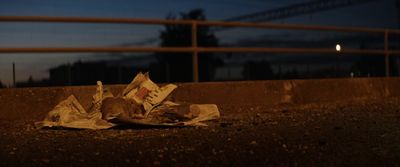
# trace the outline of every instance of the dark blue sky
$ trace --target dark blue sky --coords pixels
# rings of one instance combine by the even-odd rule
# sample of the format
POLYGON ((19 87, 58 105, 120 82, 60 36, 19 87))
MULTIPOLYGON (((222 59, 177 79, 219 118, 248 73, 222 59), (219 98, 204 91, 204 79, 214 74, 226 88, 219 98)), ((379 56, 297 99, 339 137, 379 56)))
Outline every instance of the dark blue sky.
POLYGON ((292 0, 231 0, 203 0, 199 1, 189 0, 118 0, 59 0, 56 1, 52 0, 18 0, 12 1, 6 0, 2 0, 0 14, 3 15, 41 15, 64 16, 111 17, 125 17, 154 18, 163 18, 166 14, 171 12, 174 13, 185 11, 195 8, 202 8, 207 10, 207 13, 211 19, 220 19, 232 16, 248 13, 257 10, 261 10, 269 8, 273 8, 296 2, 292 0))
MULTIPOLYGON (((147 0, 143 1, 131 0, 0 0, 0 15, 18 16, 65 16, 88 17, 113 17, 136 18, 165 18, 167 14, 185 12, 197 8, 203 8, 208 20, 220 20, 231 17, 284 6, 305 1, 299 0, 185 0, 147 0)), ((57 24, 35 23, 0 23, 0 47, 61 47, 108 46, 141 41, 149 38, 156 37, 162 26, 109 25, 99 24, 57 24)), ((285 23, 332 25, 383 28, 396 28, 398 24, 395 5, 395 0, 379 0, 366 4, 289 18, 275 21, 285 23)), ((25 80, 31 75, 37 80, 48 76, 46 70, 57 65, 69 62, 73 62, 79 59, 85 60, 98 59, 90 54, 0 54, 0 80, 7 84, 11 83, 11 62, 17 62, 17 81, 25 80)), ((222 42, 227 42, 260 36, 263 32, 248 34, 227 31, 217 35, 222 42)))

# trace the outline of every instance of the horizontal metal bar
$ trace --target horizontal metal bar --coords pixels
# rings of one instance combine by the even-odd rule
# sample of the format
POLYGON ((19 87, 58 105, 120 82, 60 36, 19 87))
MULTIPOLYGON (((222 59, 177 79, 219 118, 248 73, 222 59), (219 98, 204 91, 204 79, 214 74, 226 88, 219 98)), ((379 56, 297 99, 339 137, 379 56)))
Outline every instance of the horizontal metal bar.
POLYGON ((197 48, 198 53, 199 52, 256 52, 277 53, 321 53, 336 54, 340 53, 341 54, 357 54, 376 55, 383 54, 386 52, 383 50, 374 50, 370 49, 366 50, 354 49, 343 49, 339 52, 334 48, 261 48, 239 47, 232 48, 226 47, 219 47, 217 48, 197 48))
MULTIPOLYGON (((386 52, 383 50, 375 50, 343 49, 339 52, 332 48, 265 48, 237 47, 233 48, 227 47, 142 47, 138 48, 134 47, 111 47, 107 48, 0 48, 0 53, 71 53, 92 52, 90 53, 99 52, 216 52, 248 52, 254 53, 258 52, 273 53, 331 53, 335 54, 337 53, 354 54, 377 55, 382 54, 383 56, 386 52)), ((391 53, 400 53, 400 52, 388 52, 391 53)))
POLYGON ((103 23, 124 24, 158 24, 162 25, 167 24, 176 24, 191 25, 193 21, 187 20, 177 20, 155 19, 149 19, 127 18, 102 18, 80 17, 58 17, 38 16, 0 16, 0 22, 50 22, 71 23, 103 23))
POLYGON ((0 48, 0 53, 81 53, 88 52, 92 53, 97 52, 192 52, 193 50, 192 48, 188 47, 189 48, 171 47, 143 47, 139 48, 129 47, 108 47, 104 48, 0 48))
POLYGON ((392 50, 390 51, 389 49, 388 54, 391 55, 400 55, 400 50, 392 50))
POLYGON ((167 24, 178 24, 189 25, 195 22, 200 26, 212 26, 235 27, 262 28, 283 29, 313 30, 325 31, 348 32, 361 32, 378 33, 382 33, 386 32, 400 34, 400 30, 394 29, 382 29, 370 28, 348 27, 329 26, 311 25, 288 24, 266 23, 237 22, 213 21, 187 20, 177 20, 155 19, 148 19, 126 18, 102 18, 80 17, 59 17, 37 16, 0 16, 0 22, 50 22, 73 23, 103 23, 126 24, 158 24, 162 25, 167 24))

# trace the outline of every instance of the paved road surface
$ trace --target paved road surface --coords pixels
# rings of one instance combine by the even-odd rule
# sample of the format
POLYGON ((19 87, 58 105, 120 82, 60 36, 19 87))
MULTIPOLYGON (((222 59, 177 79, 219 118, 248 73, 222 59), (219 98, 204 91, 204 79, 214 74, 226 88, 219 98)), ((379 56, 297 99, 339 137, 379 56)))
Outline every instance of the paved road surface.
POLYGON ((209 122, 209 127, 165 128, 125 127, 114 129, 97 131, 89 130, 48 129, 37 130, 33 126, 34 120, 0 121, 0 166, 400 166, 400 98, 391 98, 389 99, 361 100, 322 104, 313 104, 298 106, 284 105, 273 108, 265 106, 249 106, 238 104, 227 105, 221 106, 222 118, 217 121, 209 122))

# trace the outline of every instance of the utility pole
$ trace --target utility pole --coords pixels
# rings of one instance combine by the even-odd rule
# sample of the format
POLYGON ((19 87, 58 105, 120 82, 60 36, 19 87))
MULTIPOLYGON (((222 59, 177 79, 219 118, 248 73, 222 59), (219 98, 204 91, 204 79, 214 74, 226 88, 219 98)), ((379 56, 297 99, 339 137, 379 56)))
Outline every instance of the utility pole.
POLYGON ((13 61, 12 66, 12 71, 13 75, 12 73, 13 77, 13 87, 16 87, 16 77, 15 68, 15 64, 13 61))
MULTIPOLYGON (((399 77, 400 73, 400 57, 398 56, 393 56, 394 62, 395 62, 393 67, 391 68, 396 69, 397 69, 397 74, 399 77)), ((400 30, 400 0, 396 0, 395 4, 397 12, 397 17, 398 27, 400 30)), ((399 37, 398 39, 397 37, 395 42, 397 43, 399 41, 399 37)), ((397 47, 394 49, 398 49, 397 47)))
POLYGON ((117 72, 118 74, 117 83, 120 84, 122 83, 122 70, 121 63, 118 63, 117 72))
POLYGON ((72 74, 71 69, 72 68, 70 63, 68 63, 67 68, 67 78, 68 86, 71 86, 72 84, 72 75, 71 72, 72 74))

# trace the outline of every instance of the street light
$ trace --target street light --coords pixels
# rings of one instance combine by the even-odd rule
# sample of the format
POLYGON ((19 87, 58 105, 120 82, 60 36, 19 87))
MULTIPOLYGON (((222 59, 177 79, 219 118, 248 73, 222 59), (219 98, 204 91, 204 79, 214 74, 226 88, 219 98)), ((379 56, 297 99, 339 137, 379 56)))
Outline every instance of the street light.
MULTIPOLYGON (((338 53, 335 57, 335 74, 337 78, 338 76, 339 64, 338 59, 339 55, 338 53)), ((340 44, 336 44, 336 51, 339 52, 341 51, 341 45, 340 44)))
POLYGON ((340 44, 336 44, 336 51, 340 52, 341 50, 341 45, 340 44))

